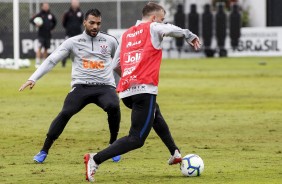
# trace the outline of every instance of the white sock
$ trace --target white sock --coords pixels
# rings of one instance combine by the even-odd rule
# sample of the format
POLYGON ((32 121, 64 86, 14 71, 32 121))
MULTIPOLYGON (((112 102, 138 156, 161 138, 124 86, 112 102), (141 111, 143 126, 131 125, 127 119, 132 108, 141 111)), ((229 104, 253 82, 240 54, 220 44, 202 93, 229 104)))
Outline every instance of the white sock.
POLYGON ((40 65, 41 61, 40 62, 40 58, 36 58, 35 63, 36 65, 40 65))

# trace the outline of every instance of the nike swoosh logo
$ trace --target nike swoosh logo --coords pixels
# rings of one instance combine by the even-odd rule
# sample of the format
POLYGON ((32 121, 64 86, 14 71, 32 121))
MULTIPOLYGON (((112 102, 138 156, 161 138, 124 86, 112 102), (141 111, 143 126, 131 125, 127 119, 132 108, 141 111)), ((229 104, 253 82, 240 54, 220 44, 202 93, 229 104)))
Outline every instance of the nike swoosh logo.
POLYGON ((83 48, 79 48, 78 51, 85 50, 83 48))

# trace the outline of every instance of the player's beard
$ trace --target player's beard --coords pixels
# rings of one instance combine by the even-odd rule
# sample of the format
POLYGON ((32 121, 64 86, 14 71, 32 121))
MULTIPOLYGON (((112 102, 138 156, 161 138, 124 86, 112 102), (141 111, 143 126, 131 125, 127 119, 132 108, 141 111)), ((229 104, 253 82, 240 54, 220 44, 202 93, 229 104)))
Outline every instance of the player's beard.
POLYGON ((90 30, 86 30, 87 34, 92 37, 96 37, 99 31, 99 29, 88 29, 90 30))

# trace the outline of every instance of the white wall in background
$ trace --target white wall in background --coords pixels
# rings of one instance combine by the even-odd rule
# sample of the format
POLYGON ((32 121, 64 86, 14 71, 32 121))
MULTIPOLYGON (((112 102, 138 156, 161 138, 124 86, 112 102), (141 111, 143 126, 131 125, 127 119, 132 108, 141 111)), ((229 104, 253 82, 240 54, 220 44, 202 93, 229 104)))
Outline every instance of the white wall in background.
MULTIPOLYGON (((266 0, 239 0, 239 4, 245 9, 249 9, 250 27, 266 27, 267 12, 266 7, 266 0)), ((185 12, 186 14, 190 12, 190 5, 192 4, 196 4, 198 13, 202 14, 204 5, 210 3, 211 5, 212 0, 185 0, 185 12)))
POLYGON ((239 0, 239 2, 245 9, 249 9, 249 13, 250 27, 266 27, 267 13, 267 11, 266 0, 239 0))

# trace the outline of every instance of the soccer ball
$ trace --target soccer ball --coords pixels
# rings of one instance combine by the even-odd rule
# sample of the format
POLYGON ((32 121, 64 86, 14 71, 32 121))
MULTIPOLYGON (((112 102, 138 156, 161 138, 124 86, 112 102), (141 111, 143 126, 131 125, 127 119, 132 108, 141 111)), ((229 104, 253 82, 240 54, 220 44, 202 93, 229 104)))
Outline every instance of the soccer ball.
POLYGON ((36 17, 35 19, 34 17, 34 22, 37 26, 41 26, 43 23, 43 19, 40 17, 36 17))
POLYGON ((204 169, 204 164, 203 160, 197 155, 195 154, 189 154, 182 158, 182 162, 180 168, 181 171, 184 176, 190 176, 188 177, 195 176, 199 176, 203 173, 204 169))

